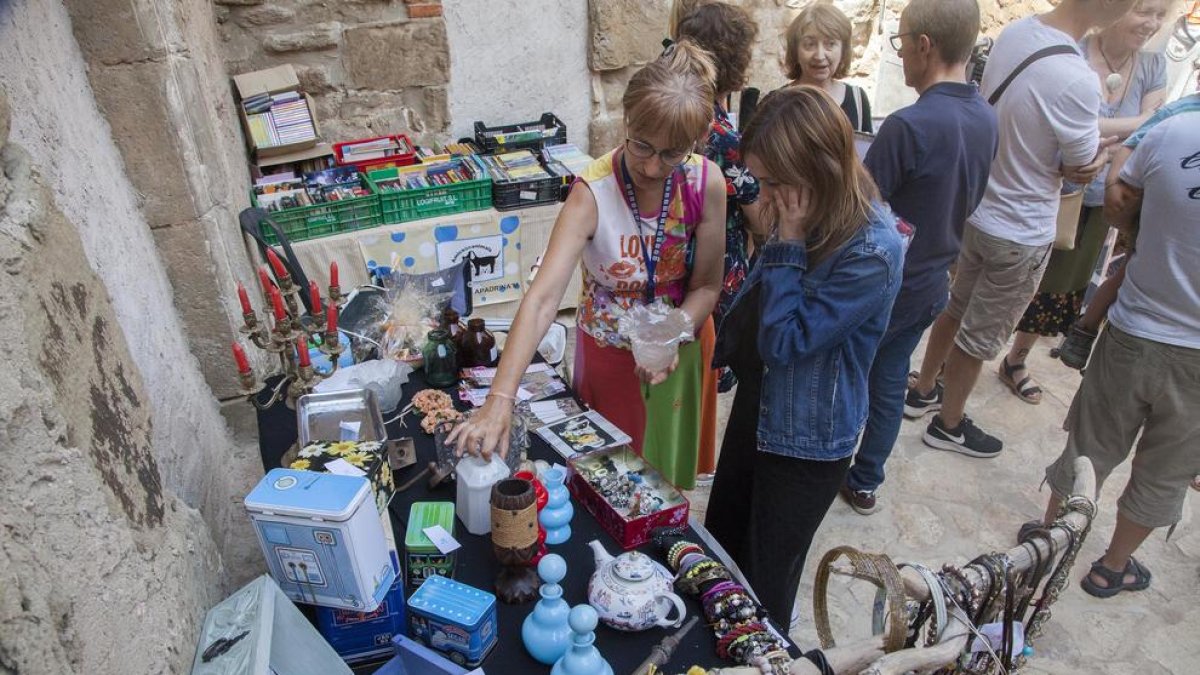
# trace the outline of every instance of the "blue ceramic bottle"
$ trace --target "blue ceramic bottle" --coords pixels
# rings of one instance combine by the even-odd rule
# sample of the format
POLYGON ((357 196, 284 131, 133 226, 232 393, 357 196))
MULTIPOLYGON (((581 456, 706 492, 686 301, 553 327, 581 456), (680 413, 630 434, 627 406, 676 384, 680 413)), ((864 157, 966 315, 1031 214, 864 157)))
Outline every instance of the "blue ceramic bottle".
POLYGON ((573 633, 571 646, 552 668, 551 675, 613 675, 614 671, 594 645, 595 637, 594 633, 598 620, 598 615, 590 605, 582 604, 571 609, 569 616, 569 625, 573 633))
POLYGON ((539 513, 539 521, 546 531, 546 543, 550 545, 564 544, 571 536, 570 522, 573 517, 574 510, 567 487, 565 486, 566 472, 562 467, 554 466, 542 473, 540 477, 546 488, 548 495, 548 501, 546 507, 539 513))
POLYGON ((552 665, 564 654, 570 645, 571 629, 568 623, 570 608, 562 598, 563 592, 559 582, 565 577, 567 569, 566 562, 560 555, 551 553, 543 557, 536 568, 543 583, 539 591, 542 599, 535 605, 533 610, 525 619, 522 626, 522 640, 527 651, 536 660, 546 665, 552 665))

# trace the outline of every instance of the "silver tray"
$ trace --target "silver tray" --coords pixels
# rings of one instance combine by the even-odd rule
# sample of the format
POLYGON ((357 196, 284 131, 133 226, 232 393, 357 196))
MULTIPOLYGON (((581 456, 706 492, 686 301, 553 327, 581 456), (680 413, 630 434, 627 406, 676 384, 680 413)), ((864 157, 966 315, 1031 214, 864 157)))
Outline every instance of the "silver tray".
POLYGON ((367 389, 353 389, 331 392, 307 394, 300 397, 296 403, 299 443, 301 449, 313 441, 337 442, 343 440, 341 423, 346 422, 359 424, 357 441, 387 441, 387 434, 381 412, 374 392, 367 389))

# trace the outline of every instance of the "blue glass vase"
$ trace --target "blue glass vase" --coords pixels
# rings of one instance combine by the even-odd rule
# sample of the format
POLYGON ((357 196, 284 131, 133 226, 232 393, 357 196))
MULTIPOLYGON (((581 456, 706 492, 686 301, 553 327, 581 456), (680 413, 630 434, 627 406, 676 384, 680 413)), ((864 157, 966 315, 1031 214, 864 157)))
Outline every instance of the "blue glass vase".
POLYGON ((523 622, 521 634, 523 643, 528 653, 536 660, 546 665, 552 665, 565 653, 571 643, 571 629, 568 623, 570 608, 562 598, 563 592, 559 582, 565 577, 567 569, 566 562, 561 556, 551 553, 543 557, 537 566, 538 574, 544 583, 539 590, 541 599, 523 622))
POLYGON ((598 621, 598 614, 590 605, 585 604, 574 607, 569 614, 569 625, 573 633, 571 638, 572 644, 562 657, 553 666, 551 675, 613 675, 614 671, 595 646, 595 631, 598 621))
POLYGON ((546 507, 539 513, 539 521, 546 531, 546 543, 550 545, 556 545, 564 543, 569 540, 571 533, 570 522, 574 514, 574 510, 567 487, 565 486, 566 472, 562 467, 555 466, 543 472, 540 477, 548 493, 548 501, 546 507))

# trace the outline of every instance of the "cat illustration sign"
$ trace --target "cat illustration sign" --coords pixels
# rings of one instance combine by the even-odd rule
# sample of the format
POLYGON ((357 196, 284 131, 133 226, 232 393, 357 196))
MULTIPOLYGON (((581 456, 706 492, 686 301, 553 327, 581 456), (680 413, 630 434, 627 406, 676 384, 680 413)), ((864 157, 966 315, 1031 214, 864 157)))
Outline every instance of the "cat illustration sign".
POLYGON ((438 267, 442 269, 467 261, 470 265, 473 282, 501 279, 505 274, 503 254, 504 241, 501 235, 488 236, 441 242, 437 244, 438 267))

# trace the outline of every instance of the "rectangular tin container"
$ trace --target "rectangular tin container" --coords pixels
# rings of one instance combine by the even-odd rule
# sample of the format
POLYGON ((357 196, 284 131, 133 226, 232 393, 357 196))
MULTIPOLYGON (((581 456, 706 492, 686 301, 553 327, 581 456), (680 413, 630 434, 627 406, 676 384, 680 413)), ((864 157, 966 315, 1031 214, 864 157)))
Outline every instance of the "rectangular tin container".
POLYGON ((443 654, 459 665, 469 668, 478 667, 497 643, 496 600, 492 594, 444 577, 432 576, 408 599, 410 635, 419 642, 443 654))
POLYGON ((406 581, 411 590, 420 587, 424 581, 433 576, 453 578, 457 551, 446 554, 441 553, 424 532, 425 528, 440 525, 453 536, 455 532, 455 506, 453 502, 414 502, 410 508, 405 539, 405 559, 406 581))
POLYGON ((278 468, 270 471, 246 497, 244 501, 271 574, 281 588, 293 601, 362 612, 374 611, 390 589, 396 577, 379 513, 375 506, 370 483, 367 478, 278 468))
POLYGON ((387 435, 382 415, 374 392, 368 389, 353 389, 333 392, 307 394, 300 397, 296 403, 299 446, 303 447, 314 441, 324 441, 337 442, 345 440, 360 441, 386 441, 387 435), (342 422, 358 424, 357 437, 346 437, 341 426, 342 422))
POLYGON ((317 608, 317 626, 321 634, 346 662, 352 664, 384 658, 393 653, 392 639, 406 632, 404 584, 398 579, 378 607, 372 612, 362 613, 343 609, 317 608))

